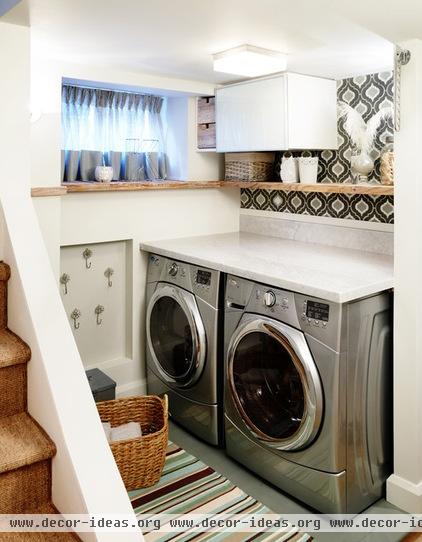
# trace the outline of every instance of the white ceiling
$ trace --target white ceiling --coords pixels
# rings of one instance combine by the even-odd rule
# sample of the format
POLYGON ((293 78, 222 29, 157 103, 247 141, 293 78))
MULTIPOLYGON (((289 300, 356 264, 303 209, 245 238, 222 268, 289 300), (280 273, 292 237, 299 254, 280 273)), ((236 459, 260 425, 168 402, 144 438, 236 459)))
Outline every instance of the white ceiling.
MULTIPOLYGON (((192 0, 28 0, 34 47, 38 54, 79 63, 94 63, 104 66, 117 66, 123 69, 163 74, 178 77, 220 83, 236 79, 231 76, 213 73, 211 54, 245 43, 289 53, 289 70, 337 78, 392 68, 392 43, 365 28, 368 19, 382 33, 382 20, 399 10, 395 4, 399 0, 356 0, 352 3, 336 0, 217 0, 210 2, 192 0)), ((402 38, 400 32, 395 32, 393 37, 402 38)), ((396 26, 389 21, 390 28, 396 26)))

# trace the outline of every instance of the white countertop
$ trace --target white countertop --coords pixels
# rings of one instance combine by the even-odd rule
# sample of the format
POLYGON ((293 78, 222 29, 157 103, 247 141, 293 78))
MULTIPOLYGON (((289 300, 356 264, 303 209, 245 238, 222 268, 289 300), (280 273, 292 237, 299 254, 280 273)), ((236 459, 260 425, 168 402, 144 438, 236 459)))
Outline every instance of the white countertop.
POLYGON ((301 242, 242 232, 146 242, 141 244, 142 250, 233 274, 272 286, 278 287, 335 302, 347 302, 388 289, 393 288, 393 260, 392 256, 301 242))

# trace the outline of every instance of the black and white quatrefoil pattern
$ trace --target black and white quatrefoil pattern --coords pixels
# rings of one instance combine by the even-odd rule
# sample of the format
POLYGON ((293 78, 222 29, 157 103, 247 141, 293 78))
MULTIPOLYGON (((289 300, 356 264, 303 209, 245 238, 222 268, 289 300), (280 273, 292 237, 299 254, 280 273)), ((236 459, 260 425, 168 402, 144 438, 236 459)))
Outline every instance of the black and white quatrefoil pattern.
POLYGON ((310 192, 287 192, 279 190, 251 189, 241 189, 241 207, 245 209, 263 210, 313 216, 355 220, 390 224, 394 224, 394 201, 393 196, 376 196, 356 194, 345 194, 310 192))
MULTIPOLYGON (((383 107, 394 104, 394 81, 392 72, 382 72, 373 74, 340 80, 337 84, 337 100, 345 102, 358 111, 366 122, 383 107)), ((338 182, 345 183, 350 182, 350 160, 352 149, 350 139, 344 128, 344 119, 340 119, 338 123, 338 140, 339 148, 335 151, 328 150, 311 153, 319 157, 318 182, 327 183, 338 182)), ((392 120, 383 121, 378 131, 372 156, 375 161, 374 171, 369 175, 368 180, 380 180, 380 171, 379 156, 388 136, 393 136, 394 132, 392 120)), ((283 153, 278 153, 274 170, 279 179, 280 164, 283 153)))

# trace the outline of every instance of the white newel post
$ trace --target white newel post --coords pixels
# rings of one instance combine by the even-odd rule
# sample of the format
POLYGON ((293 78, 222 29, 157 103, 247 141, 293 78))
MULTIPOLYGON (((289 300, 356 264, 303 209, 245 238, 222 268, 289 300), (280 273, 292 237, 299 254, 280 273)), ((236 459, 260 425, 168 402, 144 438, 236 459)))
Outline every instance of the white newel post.
POLYGON ((395 134, 395 304, 394 326, 394 473, 387 482, 387 500, 409 513, 422 513, 422 208, 422 169, 421 165, 422 151, 422 40, 413 40, 400 45, 411 52, 411 62, 402 68, 401 101, 401 131, 395 134))

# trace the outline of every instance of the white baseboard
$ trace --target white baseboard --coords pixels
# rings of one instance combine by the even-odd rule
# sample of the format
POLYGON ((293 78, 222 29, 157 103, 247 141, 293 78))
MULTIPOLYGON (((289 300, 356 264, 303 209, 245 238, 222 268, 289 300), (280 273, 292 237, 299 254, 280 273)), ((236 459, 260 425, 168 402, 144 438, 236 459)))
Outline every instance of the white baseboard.
POLYGON ((145 379, 141 379, 119 386, 117 386, 116 391, 116 397, 124 397, 140 395, 145 395, 147 391, 147 385, 145 379))
POLYGON ((393 473, 387 480, 387 501, 396 506, 400 509, 408 513, 418 514, 422 514, 422 482, 415 484, 393 473))

